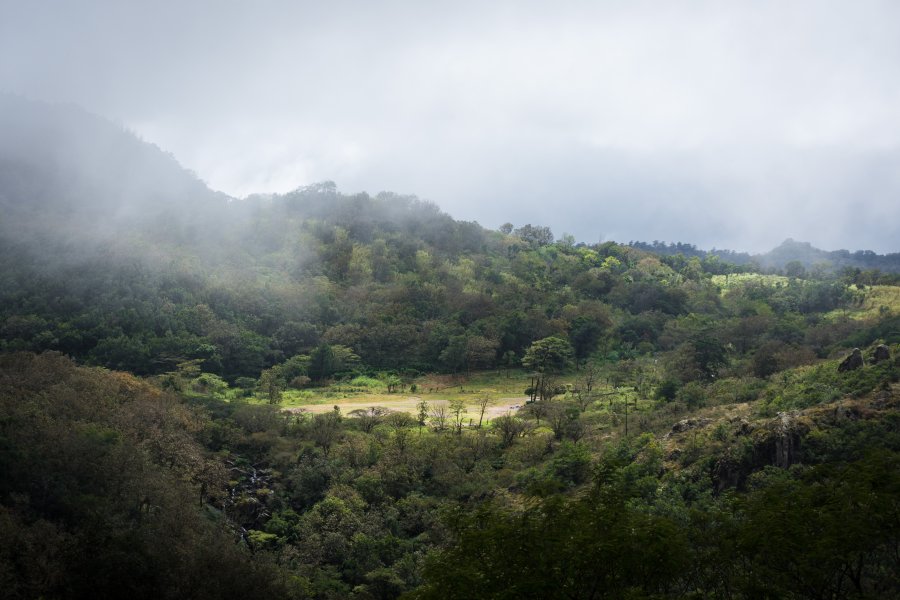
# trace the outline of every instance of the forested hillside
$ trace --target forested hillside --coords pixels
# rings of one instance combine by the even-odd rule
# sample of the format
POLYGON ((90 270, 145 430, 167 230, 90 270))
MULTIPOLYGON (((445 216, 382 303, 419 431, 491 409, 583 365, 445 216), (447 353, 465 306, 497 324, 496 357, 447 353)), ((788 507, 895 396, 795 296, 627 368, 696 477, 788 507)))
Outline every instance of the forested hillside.
POLYGON ((16 135, 0 145, 0 535, 0 585, 11 598, 121 596, 174 597, 415 598, 874 598, 900 596, 900 412, 898 408, 900 289, 890 275, 793 267, 778 274, 716 258, 654 252, 612 242, 587 245, 534 224, 503 225, 498 231, 454 219, 429 202, 390 193, 344 195, 331 182, 239 201, 211 191, 170 157, 110 123, 74 110, 4 98, 2 126, 16 135), (379 406, 391 398, 409 398, 409 412, 379 406), (359 397, 353 412, 330 405, 359 397), (509 412, 491 416, 486 409, 505 402, 509 412))

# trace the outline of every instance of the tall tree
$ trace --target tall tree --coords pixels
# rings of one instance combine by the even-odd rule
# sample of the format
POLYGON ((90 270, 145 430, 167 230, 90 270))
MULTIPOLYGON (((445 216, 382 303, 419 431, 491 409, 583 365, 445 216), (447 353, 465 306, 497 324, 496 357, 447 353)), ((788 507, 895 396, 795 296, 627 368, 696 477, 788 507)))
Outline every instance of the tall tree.
POLYGON ((551 376, 563 370, 568 363, 572 355, 571 345, 567 341, 557 337, 548 337, 532 343, 522 360, 523 367, 532 370, 536 373, 536 383, 534 387, 542 401, 553 393, 548 388, 551 376))

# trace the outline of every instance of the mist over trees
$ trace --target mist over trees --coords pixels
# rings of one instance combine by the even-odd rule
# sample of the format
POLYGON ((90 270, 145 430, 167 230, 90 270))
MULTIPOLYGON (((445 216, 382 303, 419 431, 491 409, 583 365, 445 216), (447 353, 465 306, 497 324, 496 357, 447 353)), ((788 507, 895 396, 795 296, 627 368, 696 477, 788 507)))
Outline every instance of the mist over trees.
POLYGON ((866 257, 866 268, 837 264, 820 268, 784 247, 778 268, 724 252, 704 254, 691 245, 580 243, 543 225, 506 223, 496 230, 453 219, 427 200, 391 193, 345 194, 329 181, 281 194, 234 199, 213 192, 162 151, 81 110, 0 97, 0 186, 0 586, 9 597, 176 597, 355 598, 890 598, 898 595, 898 514, 900 297, 890 257, 866 257), (409 411, 378 406, 385 397, 405 400, 409 411), (337 405, 348 396, 364 398, 350 411, 337 405), (847 355, 860 357, 856 368, 838 367, 847 355))

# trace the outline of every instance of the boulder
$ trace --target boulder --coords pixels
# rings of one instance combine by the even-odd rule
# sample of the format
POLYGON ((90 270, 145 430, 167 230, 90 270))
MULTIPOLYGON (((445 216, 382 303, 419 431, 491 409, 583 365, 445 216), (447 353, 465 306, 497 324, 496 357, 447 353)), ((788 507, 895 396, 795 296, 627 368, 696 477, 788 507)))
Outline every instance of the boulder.
POLYGON ((885 344, 880 344, 875 348, 872 359, 872 363, 876 364, 883 361, 890 360, 891 356, 889 348, 885 344))
POLYGON ((838 372, 844 372, 858 369, 864 366, 864 362, 860 348, 854 348, 851 354, 840 363, 838 367, 838 372))

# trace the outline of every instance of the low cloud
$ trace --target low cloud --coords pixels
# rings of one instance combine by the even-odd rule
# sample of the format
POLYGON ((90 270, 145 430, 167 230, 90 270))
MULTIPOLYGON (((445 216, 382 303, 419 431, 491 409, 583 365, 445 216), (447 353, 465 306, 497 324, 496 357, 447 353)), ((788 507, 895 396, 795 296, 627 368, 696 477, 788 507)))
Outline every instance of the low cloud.
POLYGON ((29 2, 0 8, 0 88, 48 100, 72 101, 119 121, 169 151, 211 185, 233 195, 286 190, 316 181, 333 179, 346 191, 387 189, 427 197, 458 218, 485 224, 539 222, 588 242, 601 238, 681 241, 742 250, 765 250, 789 236, 823 246, 897 251, 900 184, 895 168, 900 139, 900 8, 893 2, 804 2, 593 3, 461 3, 440 7, 416 3, 305 3, 163 2, 139 7, 113 2, 68 3, 51 9, 29 2))

